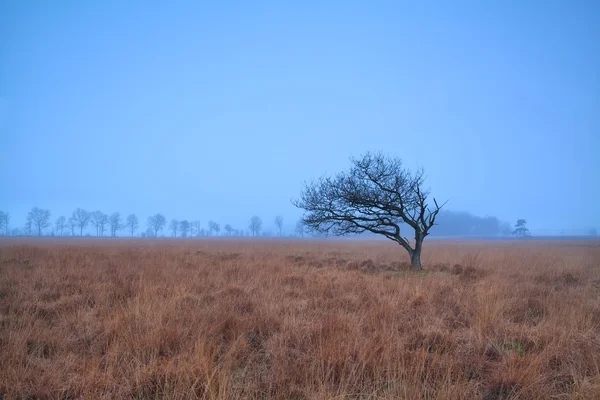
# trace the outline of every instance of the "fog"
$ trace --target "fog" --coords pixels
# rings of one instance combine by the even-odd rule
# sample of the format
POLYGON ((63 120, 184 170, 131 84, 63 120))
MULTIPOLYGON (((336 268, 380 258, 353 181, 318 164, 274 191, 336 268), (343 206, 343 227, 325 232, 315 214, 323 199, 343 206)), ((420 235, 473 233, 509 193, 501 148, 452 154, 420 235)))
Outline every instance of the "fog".
POLYGON ((327 2, 299 2, 294 6, 280 2, 176 2, 55 2, 4 1, 0 6, 0 210, 11 213, 10 227, 23 227, 28 211, 35 206, 50 209, 53 221, 62 214, 68 218, 75 208, 137 214, 143 231, 149 215, 161 212, 168 218, 199 220, 207 230, 209 220, 247 230, 251 216, 261 216, 265 230, 275 232, 274 216, 283 215, 285 231, 291 233, 301 213, 290 202, 299 195, 303 182, 348 168, 348 159, 370 150, 401 157, 409 168, 424 167, 433 197, 448 202, 445 209, 514 223, 524 217, 532 233, 582 232, 600 226, 600 74, 600 6, 591 2, 505 2, 493 6, 408 2, 327 2))

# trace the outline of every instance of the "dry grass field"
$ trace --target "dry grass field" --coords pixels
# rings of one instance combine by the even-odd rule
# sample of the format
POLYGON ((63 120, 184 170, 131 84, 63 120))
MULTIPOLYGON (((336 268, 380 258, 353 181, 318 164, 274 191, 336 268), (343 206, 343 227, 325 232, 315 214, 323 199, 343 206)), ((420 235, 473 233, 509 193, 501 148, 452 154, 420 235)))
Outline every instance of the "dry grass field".
POLYGON ((188 240, 3 240, 0 249, 0 399, 27 398, 97 399, 116 398, 221 399, 256 398, 303 399, 399 398, 420 399, 600 399, 600 242, 561 241, 487 242, 426 242, 423 257, 425 272, 415 273, 408 271, 408 257, 400 247, 384 241, 188 240))

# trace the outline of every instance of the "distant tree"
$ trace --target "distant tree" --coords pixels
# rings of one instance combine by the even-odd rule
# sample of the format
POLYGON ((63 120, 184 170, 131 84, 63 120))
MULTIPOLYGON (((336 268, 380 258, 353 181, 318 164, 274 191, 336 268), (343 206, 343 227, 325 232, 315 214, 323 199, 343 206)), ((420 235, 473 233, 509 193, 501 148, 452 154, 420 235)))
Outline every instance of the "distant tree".
POLYGON ((588 233, 589 236, 595 236, 593 237, 597 236, 598 232, 597 234, 597 229, 595 228, 593 228, 589 230, 588 233))
POLYGON ((30 215, 28 215, 26 219, 24 230, 26 236, 31 236, 32 232, 32 228, 33 224, 32 219, 30 215))
POLYGON ((67 220, 67 225, 70 229, 71 233, 70 231, 71 236, 75 236, 76 235, 75 231, 77 227, 77 223, 72 217, 67 220))
POLYGON ((191 235, 193 236, 200 237, 201 235, 202 227, 200 221, 195 220, 190 223, 191 235))
POLYGON ((334 177, 321 178, 316 182, 306 184, 298 200, 293 203, 305 211, 303 221, 311 230, 323 233, 332 233, 336 235, 349 235, 367 232, 383 236, 399 244, 409 253, 413 270, 421 270, 421 254, 424 239, 435 224, 436 217, 444 204, 439 205, 433 198, 434 207, 429 207, 428 200, 430 192, 425 186, 425 172, 421 169, 413 172, 405 168, 399 158, 388 157, 378 153, 367 153, 358 159, 351 159, 352 167, 346 172, 340 173, 334 177), (401 234, 401 222, 409 226, 414 232, 414 248, 408 238, 401 234))
POLYGON ((129 214, 126 220, 126 225, 132 237, 133 237, 135 233, 139 226, 139 222, 137 216, 134 214, 129 214))
POLYGON ((110 227, 111 237, 116 237, 118 231, 122 229, 124 225, 122 221, 121 216, 119 212, 113 212, 109 217, 109 223, 110 227))
POLYGON ((230 224, 226 224, 224 227, 224 229, 227 234, 227 236, 231 236, 234 230, 230 224))
POLYGON ((169 226, 171 230, 172 234, 172 237, 177 237, 177 234, 179 230, 179 221, 175 219, 172 219, 169 226))
POLYGON ((6 236, 10 235, 9 234, 9 227, 8 229, 9 224, 10 216, 8 212, 0 211, 0 231, 4 231, 6 236))
POLYGON ((297 221, 295 229, 296 234, 303 238, 304 236, 305 231, 305 227, 303 222, 304 221, 301 220, 297 221))
POLYGON ((59 236, 63 236, 63 233, 66 226, 66 218, 63 216, 59 216, 61 217, 58 217, 55 223, 56 231, 58 235, 59 236))
POLYGON ((198 236, 203 237, 208 236, 208 232, 203 228, 201 228, 198 233, 198 236))
POLYGON ((186 238, 188 235, 190 231, 190 225, 189 221, 185 220, 181 220, 183 221, 180 221, 179 228, 181 237, 186 238))
POLYGON ((249 229, 251 230, 252 234, 252 236, 259 236, 260 231, 262 227, 262 222, 261 218, 257 216, 253 216, 250 221, 249 229))
POLYGON ((50 226, 50 218, 51 214, 49 210, 35 207, 28 213, 28 220, 30 220, 32 225, 36 228, 38 232, 38 236, 42 236, 42 230, 50 226))
POLYGON ((73 213, 71 217, 72 222, 80 229, 80 236, 83 236, 83 231, 84 229, 88 224, 91 218, 90 213, 83 209, 79 208, 77 208, 73 213))
POLYGON ((215 232, 215 235, 218 236, 220 229, 220 228, 219 224, 213 221, 209 221, 208 226, 209 224, 209 229, 210 233, 215 232))
POLYGON ((275 220, 275 224, 278 229, 279 233, 280 238, 282 235, 283 221, 283 217, 281 216, 276 216, 275 220))
POLYGON ((105 229, 109 222, 108 216, 102 212, 100 211, 95 211, 90 214, 90 219, 92 224, 96 229, 96 235, 99 236, 103 236, 105 229))
POLYGON ((149 217, 148 218, 147 222, 149 229, 150 227, 155 238, 158 236, 158 232, 163 229, 166 223, 166 219, 164 215, 158 213, 154 215, 149 217))
POLYGON ((526 226, 527 224, 526 220, 522 219, 519 219, 516 224, 515 228, 512 232, 512 234, 518 237, 525 237, 530 236, 529 230, 528 230, 526 226))

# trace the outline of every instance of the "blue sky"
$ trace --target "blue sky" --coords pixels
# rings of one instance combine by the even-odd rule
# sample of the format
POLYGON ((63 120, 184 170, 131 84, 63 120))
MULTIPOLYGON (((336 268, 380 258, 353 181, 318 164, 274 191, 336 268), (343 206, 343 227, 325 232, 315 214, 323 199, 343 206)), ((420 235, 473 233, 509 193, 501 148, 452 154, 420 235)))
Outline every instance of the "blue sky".
POLYGON ((0 9, 0 209, 11 212, 13 225, 22 225, 31 206, 50 208, 54 218, 81 207, 91 210, 135 212, 143 219, 150 214, 163 211, 167 218, 213 220, 246 228, 251 215, 260 215, 272 231, 274 215, 282 214, 289 230, 300 214, 289 202, 298 195, 302 182, 348 167, 348 158, 375 149, 403 158, 409 167, 424 166, 434 196, 450 200, 447 207, 511 221, 525 217, 533 230, 600 228, 600 2, 570 1, 444 2, 263 2, 1 1, 0 9))

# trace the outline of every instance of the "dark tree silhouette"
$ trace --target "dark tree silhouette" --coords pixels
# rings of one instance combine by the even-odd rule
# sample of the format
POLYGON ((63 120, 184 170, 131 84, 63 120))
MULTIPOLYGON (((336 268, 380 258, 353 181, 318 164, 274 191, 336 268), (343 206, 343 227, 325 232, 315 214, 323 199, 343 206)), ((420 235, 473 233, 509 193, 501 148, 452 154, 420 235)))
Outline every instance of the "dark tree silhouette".
POLYGON ((226 224, 224 227, 224 229, 227 234, 227 236, 231 236, 233 231, 234 231, 234 230, 230 224, 226 224))
POLYGON ((42 230, 50 225, 50 218, 51 214, 49 210, 35 207, 28 213, 28 221, 30 221, 32 225, 36 228, 38 232, 38 236, 42 236, 42 230))
POLYGON ((413 269, 421 270, 421 253, 424 239, 435 224, 435 218, 444 204, 440 205, 433 199, 434 207, 430 208, 428 203, 429 189, 424 188, 425 176, 422 169, 413 172, 403 167, 401 159, 384 156, 379 153, 367 153, 359 159, 351 159, 352 167, 346 172, 342 172, 332 178, 327 177, 305 185, 299 200, 293 201, 296 206, 306 211, 302 220, 307 227, 315 232, 339 235, 359 234, 367 231, 381 235, 400 244, 409 254, 413 269), (400 223, 404 223, 414 230, 414 248, 408 238, 401 235, 400 223))
POLYGON ((525 237, 530 236, 529 230, 526 226, 527 224, 526 220, 522 219, 518 219, 515 228, 512 232, 512 234, 518 237, 525 237))

